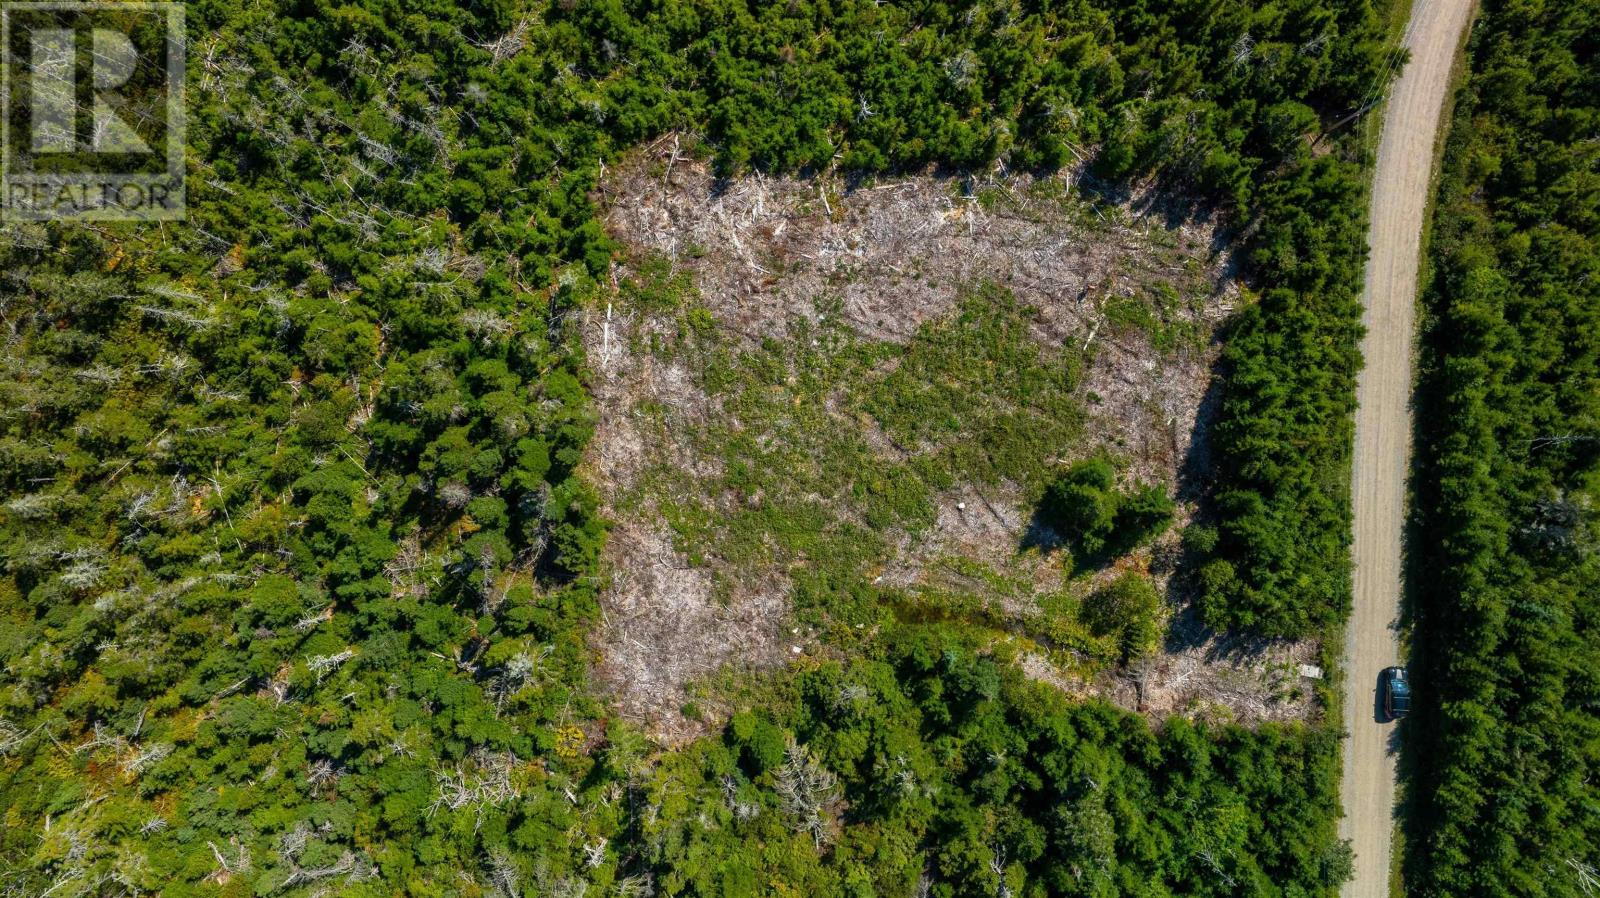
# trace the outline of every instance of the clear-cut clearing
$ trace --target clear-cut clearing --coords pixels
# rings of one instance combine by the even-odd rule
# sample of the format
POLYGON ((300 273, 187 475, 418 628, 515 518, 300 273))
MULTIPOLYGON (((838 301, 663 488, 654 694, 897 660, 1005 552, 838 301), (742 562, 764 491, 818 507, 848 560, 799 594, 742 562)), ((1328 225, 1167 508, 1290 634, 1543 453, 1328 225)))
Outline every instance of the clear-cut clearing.
POLYGON ((1211 225, 1169 214, 1156 194, 1115 202, 1085 190, 1070 175, 963 180, 925 175, 871 184, 756 175, 720 181, 669 138, 631 156, 602 185, 607 230, 626 247, 610 293, 588 309, 584 332, 599 420, 587 467, 616 526, 608 541, 605 623, 594 636, 599 678, 620 711, 667 743, 693 737, 720 719, 715 682, 722 675, 839 653, 854 634, 872 632, 873 612, 838 597, 861 591, 978 620, 1019 647, 1024 672, 1076 694, 1093 694, 1151 715, 1182 714, 1247 721, 1304 718, 1314 706, 1299 666, 1316 654, 1310 643, 1242 644, 1204 631, 1184 612, 1176 526, 1156 543, 1099 570, 1073 572, 1032 512, 1045 482, 1063 463, 1106 451, 1126 483, 1160 483, 1189 499, 1203 470, 1214 329, 1246 296, 1232 277, 1226 236, 1211 225), (1151 577, 1166 594, 1175 618, 1165 650, 1126 667, 1106 662, 1103 643, 1071 626, 1048 640, 1040 621, 1072 610, 1092 590, 1125 570, 1151 577))

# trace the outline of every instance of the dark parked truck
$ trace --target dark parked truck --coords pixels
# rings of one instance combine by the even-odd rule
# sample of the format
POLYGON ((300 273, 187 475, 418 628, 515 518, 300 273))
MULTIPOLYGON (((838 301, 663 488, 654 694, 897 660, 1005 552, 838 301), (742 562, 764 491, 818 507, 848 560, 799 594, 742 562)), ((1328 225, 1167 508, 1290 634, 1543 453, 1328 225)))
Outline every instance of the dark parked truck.
POLYGON ((1384 696, 1384 708, 1388 719, 1393 720, 1406 717, 1411 709, 1411 689, 1405 667, 1388 667, 1384 672, 1383 682, 1384 696))

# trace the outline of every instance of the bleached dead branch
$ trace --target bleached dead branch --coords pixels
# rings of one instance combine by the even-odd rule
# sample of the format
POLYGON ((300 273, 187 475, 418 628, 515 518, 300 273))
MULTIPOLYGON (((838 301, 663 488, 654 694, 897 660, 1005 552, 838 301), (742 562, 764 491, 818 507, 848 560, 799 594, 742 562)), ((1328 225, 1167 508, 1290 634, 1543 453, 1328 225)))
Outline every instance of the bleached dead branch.
POLYGON ((828 813, 830 805, 838 799, 836 776, 818 761, 808 747, 791 740, 787 748, 785 761, 778 773, 775 784, 784 812, 790 819, 790 826, 797 831, 810 833, 817 847, 823 845, 829 836, 830 819, 828 813))
POLYGON ((247 846, 240 843, 236 837, 230 839, 230 843, 234 849, 235 853, 233 858, 227 858, 214 841, 207 841, 219 868, 212 876, 221 879, 221 874, 233 874, 246 872, 251 869, 251 857, 247 846))
POLYGON ((174 751, 175 747, 172 743, 158 743, 147 748, 136 750, 133 755, 122 762, 121 766, 125 774, 131 777, 138 774, 169 756, 174 751))
POLYGON ((501 62, 514 56, 529 45, 528 34, 535 20, 531 15, 522 18, 506 33, 491 41, 475 42, 476 46, 489 52, 495 62, 501 62))
POLYGON ((475 811, 480 825, 485 812, 520 797, 520 790, 513 777, 518 761, 514 754, 507 752, 496 753, 479 751, 473 753, 466 761, 449 770, 435 770, 437 793, 427 812, 430 816, 441 808, 452 811, 470 808, 475 811))
POLYGON ((354 649, 348 648, 340 652, 328 655, 311 656, 306 659, 307 668, 316 675, 317 681, 320 685, 326 675, 336 670, 349 660, 355 657, 357 653, 354 649))
POLYGON ((521 875, 509 854, 503 847, 495 846, 489 853, 487 861, 490 884, 507 898, 517 898, 520 894, 521 875))

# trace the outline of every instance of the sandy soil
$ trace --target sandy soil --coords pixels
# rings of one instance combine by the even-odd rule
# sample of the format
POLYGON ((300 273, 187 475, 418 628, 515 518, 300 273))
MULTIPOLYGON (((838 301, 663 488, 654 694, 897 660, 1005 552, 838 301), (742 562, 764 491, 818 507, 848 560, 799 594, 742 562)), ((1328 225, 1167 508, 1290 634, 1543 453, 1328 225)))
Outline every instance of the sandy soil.
POLYGON ((1364 368, 1359 377, 1353 479, 1354 606, 1345 649, 1348 693, 1343 716, 1347 732, 1341 793, 1345 813, 1340 835, 1351 840, 1355 855, 1355 876, 1342 893, 1350 898, 1388 897, 1395 801, 1396 726, 1380 721, 1376 692, 1381 669, 1400 662, 1396 628, 1401 587, 1402 532, 1407 468, 1411 442, 1410 400, 1420 237, 1428 199, 1435 138, 1454 59, 1471 14, 1472 0, 1416 0, 1405 41, 1413 57, 1394 87, 1387 106, 1374 178, 1364 296, 1364 368))

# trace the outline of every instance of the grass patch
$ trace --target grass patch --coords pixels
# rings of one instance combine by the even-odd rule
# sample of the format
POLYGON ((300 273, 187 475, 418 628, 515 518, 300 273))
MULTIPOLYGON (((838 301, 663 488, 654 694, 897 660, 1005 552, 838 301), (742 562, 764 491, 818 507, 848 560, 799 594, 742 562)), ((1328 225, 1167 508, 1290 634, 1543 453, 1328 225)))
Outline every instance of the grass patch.
POLYGON ((1153 284, 1142 296, 1113 295, 1107 298, 1102 307, 1102 313, 1114 333, 1138 332, 1146 335, 1153 349, 1165 356, 1170 356, 1180 351, 1202 351, 1208 335, 1192 315, 1200 311, 1198 304, 1186 301, 1176 289, 1165 283, 1153 284))
MULTIPOLYGON (((662 448, 619 504, 658 515, 692 565, 710 568, 720 589, 788 589, 797 622, 816 628, 836 643, 856 641, 888 618, 960 619, 989 630, 1013 632, 1085 656, 1115 661, 1117 645, 1078 622, 1080 599, 1069 594, 1070 558, 1059 557, 1062 595, 1052 595, 1022 571, 1042 561, 1012 545, 992 558, 944 557, 925 559, 910 587, 890 588, 881 577, 911 546, 928 537, 957 488, 999 491, 1032 507, 1066 462, 1089 450, 1081 376, 1086 358, 1076 345, 1044 346, 1032 333, 1037 313, 995 284, 972 285, 948 314, 924 323, 905 344, 868 340, 844 323, 838 299, 825 296, 787 321, 780 336, 743 337, 714 319, 682 276, 664 264, 641 265, 618 296, 651 322, 632 341, 633 348, 685 377, 704 398, 691 409, 658 400, 635 403, 649 445, 662 448)), ((1161 333, 1181 298, 1169 288, 1119 312, 1142 331, 1161 333)))

